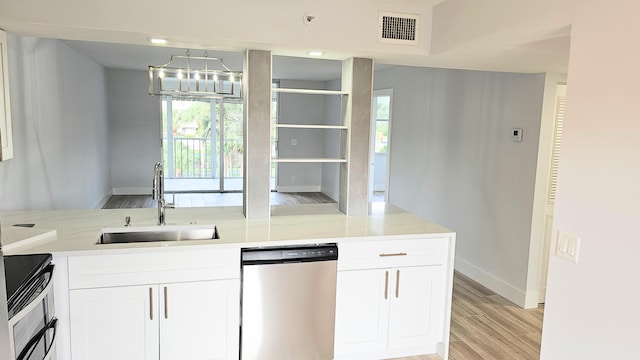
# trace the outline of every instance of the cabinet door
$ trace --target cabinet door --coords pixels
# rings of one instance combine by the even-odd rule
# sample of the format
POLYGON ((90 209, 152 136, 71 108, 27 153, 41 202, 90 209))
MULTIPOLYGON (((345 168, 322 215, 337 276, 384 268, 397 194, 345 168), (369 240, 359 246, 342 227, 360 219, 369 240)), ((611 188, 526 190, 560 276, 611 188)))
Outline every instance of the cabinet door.
POLYGON ((421 267, 413 267, 395 268, 391 270, 391 275, 389 330, 389 350, 416 348, 420 348, 426 353, 435 352, 435 346, 442 338, 442 325, 443 321, 442 301, 444 290, 441 279, 441 266, 423 266, 421 267))
POLYGON ((211 281, 168 284, 159 286, 160 306, 160 346, 161 360, 205 359, 210 360, 237 359, 239 352, 239 280, 218 280, 211 281))
POLYGON ((90 289, 74 290, 70 291, 70 326, 72 342, 71 351, 73 360, 111 360, 115 359, 124 360, 157 360, 159 355, 158 344, 158 318, 157 305, 153 299, 157 299, 157 285, 90 289))
POLYGON ((7 57, 7 37, 4 31, 0 30, 0 145, 0 161, 7 160, 13 158, 12 130, 11 123, 8 70, 7 57))
POLYGON ((376 353, 383 352, 387 349, 388 310, 389 305, 391 273, 386 269, 370 269, 365 270, 339 271, 337 277, 336 306, 335 351, 335 359, 348 358, 348 354, 376 353), (387 291, 387 299, 385 299, 385 287, 387 291))

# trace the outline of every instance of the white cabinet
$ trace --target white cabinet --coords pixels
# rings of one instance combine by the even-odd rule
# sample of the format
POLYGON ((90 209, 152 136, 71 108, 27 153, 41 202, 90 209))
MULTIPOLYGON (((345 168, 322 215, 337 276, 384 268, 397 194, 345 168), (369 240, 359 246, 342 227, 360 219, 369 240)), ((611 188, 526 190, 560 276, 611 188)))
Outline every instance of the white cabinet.
POLYGON ((129 286, 125 287, 75 290, 70 291, 70 319, 72 343, 72 359, 77 360, 87 359, 98 360, 122 359, 159 360, 158 338, 159 340, 157 308, 152 312, 152 299, 157 298, 157 287, 139 286, 129 286))
POLYGON ((239 332, 239 280, 219 280, 214 281, 191 283, 180 283, 160 286, 160 360, 198 359, 217 360, 233 359, 238 357, 239 332))
POLYGON ((443 316, 442 310, 444 291, 440 266, 422 266, 420 267, 408 267, 392 269, 390 273, 390 293, 389 330, 388 349, 395 350, 417 348, 436 343, 441 335, 443 316))
POLYGON ((445 239, 430 240, 384 241, 361 244, 360 251, 355 251, 358 244, 345 244, 339 249, 340 255, 337 287, 336 312, 335 359, 383 359, 396 357, 436 353, 445 342, 445 319, 447 319, 445 276, 444 266, 447 254, 445 239))
POLYGON ((69 290, 71 360, 131 359, 136 360, 172 360, 191 359, 224 360, 238 359, 239 349, 240 284, 239 275, 239 250, 232 250, 179 252, 159 254, 134 254, 90 256, 69 258, 69 290), (163 284, 162 279, 171 281, 163 284))
POLYGON ((213 360, 234 359, 237 355, 239 303, 238 294, 239 280, 219 280, 218 281, 138 286, 75 290, 70 291, 71 317, 72 359, 136 359, 155 360, 204 359, 213 360))
POLYGON ((0 30, 0 141, 1 145, 0 150, 0 161, 4 161, 13 158, 12 128, 11 123, 10 98, 9 93, 8 65, 7 58, 7 37, 4 31, 0 30))
POLYGON ((336 300, 335 355, 386 351, 388 334, 388 316, 389 302, 384 297, 385 279, 386 269, 371 269, 369 270, 362 270, 342 271, 338 272, 337 283, 336 300))

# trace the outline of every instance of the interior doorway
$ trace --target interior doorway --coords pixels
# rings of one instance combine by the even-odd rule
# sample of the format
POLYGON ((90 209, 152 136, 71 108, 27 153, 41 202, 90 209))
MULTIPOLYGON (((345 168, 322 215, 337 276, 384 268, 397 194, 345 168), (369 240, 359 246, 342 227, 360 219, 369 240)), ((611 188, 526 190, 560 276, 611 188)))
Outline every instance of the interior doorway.
POLYGON ((165 191, 169 193, 225 192, 241 192, 243 188, 243 103, 236 99, 219 98, 201 99, 189 99, 166 96, 162 98, 162 153, 165 175, 165 191))
POLYGON ((375 90, 373 94, 372 109, 370 164, 371 164, 369 180, 369 202, 373 203, 384 202, 388 202, 389 165, 390 153, 390 135, 392 114, 393 94, 393 89, 384 89, 382 90, 375 90))

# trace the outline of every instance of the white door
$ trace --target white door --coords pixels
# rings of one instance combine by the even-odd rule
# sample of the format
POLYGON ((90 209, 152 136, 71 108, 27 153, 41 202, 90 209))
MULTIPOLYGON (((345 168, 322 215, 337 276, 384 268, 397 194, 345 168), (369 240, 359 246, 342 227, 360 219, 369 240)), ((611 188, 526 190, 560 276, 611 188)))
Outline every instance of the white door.
POLYGON ((545 228, 540 280, 539 303, 545 303, 549 259, 550 253, 550 246, 552 234, 552 224, 553 220, 559 160, 559 153, 563 126, 565 105, 566 91, 567 85, 557 85, 554 132, 551 167, 546 207, 545 208, 545 228))
MULTIPOLYGON (((389 350, 400 349, 415 349, 437 343, 442 338, 443 306, 442 302, 444 289, 442 283, 441 266, 421 266, 414 267, 395 268, 391 270, 390 293, 389 338, 388 344, 389 350)), ((428 353, 434 353, 437 349, 426 348, 420 352, 428 353)))
POLYGON ((70 291, 70 307, 71 351, 73 360, 155 360, 159 359, 158 336, 158 318, 157 305, 153 299, 157 299, 157 286, 136 286, 94 289, 74 290, 70 291))
POLYGON ((224 360, 237 359, 239 352, 239 280, 220 280, 213 281, 167 284, 159 286, 160 324, 160 340, 161 360, 203 359, 210 360, 224 360))
POLYGON ((369 183, 369 202, 380 201, 379 197, 374 197, 374 192, 379 193, 384 193, 384 202, 388 199, 387 189, 388 187, 388 171, 390 140, 391 119, 392 115, 393 93, 393 89, 386 89, 384 90, 375 90, 373 96, 373 101, 371 135, 370 163, 371 165, 369 183))
POLYGON ((335 344, 335 359, 349 358, 348 354, 377 353, 386 351, 387 347, 389 295, 391 296, 389 284, 391 274, 389 269, 373 269, 369 270, 339 271, 337 277, 336 307, 335 344))

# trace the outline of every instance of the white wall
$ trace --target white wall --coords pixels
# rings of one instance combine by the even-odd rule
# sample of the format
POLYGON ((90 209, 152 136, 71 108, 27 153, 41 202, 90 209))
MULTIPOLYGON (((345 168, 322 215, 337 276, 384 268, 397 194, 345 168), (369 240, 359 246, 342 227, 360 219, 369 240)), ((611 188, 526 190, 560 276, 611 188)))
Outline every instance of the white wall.
POLYGON ((14 148, 14 159, 0 164, 0 210, 35 210, 92 208, 100 204, 110 192, 110 175, 108 145, 109 136, 106 105, 106 79, 103 67, 79 54, 59 41, 9 35, 9 68, 14 148))
POLYGON ((593 0, 574 1, 574 17, 568 81, 565 126, 561 148, 557 198, 553 228, 579 236, 582 240, 578 263, 573 263, 552 255, 550 261, 541 355, 542 360, 583 359, 639 359, 638 330, 640 289, 638 284, 640 244, 637 225, 640 215, 640 143, 637 138, 640 131, 640 86, 640 49, 637 45, 640 24, 637 20, 640 4, 636 1, 615 0, 605 3, 593 0))
POLYGON ((396 67, 376 72, 374 89, 394 88, 393 119, 391 132, 389 202, 395 205, 457 231, 456 268, 520 305, 524 304, 526 285, 534 185, 544 82, 544 74, 497 73, 426 68, 396 67), (510 135, 513 127, 524 128, 523 142, 512 142, 510 135))
POLYGON ((115 194, 150 194, 153 167, 156 162, 161 160, 161 148, 160 144, 162 123, 160 97, 148 95, 148 75, 146 71, 108 69, 107 73, 109 119, 109 127, 111 135, 109 144, 111 159, 111 183, 115 194))

